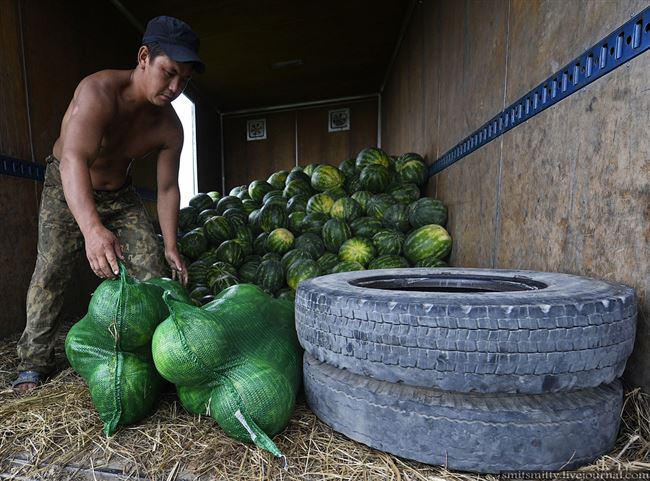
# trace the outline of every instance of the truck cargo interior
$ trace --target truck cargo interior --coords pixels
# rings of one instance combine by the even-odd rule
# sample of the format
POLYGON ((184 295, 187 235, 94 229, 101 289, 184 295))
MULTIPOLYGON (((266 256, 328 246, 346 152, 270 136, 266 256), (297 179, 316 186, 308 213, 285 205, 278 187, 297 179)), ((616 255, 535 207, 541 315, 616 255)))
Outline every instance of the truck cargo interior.
MULTIPOLYGON (((0 0, 0 248, 3 253, 0 291, 0 479, 153 479, 157 480, 288 479, 493 480, 516 470, 524 480, 540 472, 579 471, 592 476, 650 477, 650 145, 646 140, 650 116, 650 0, 331 0, 326 2, 286 0, 0 0), (189 275, 188 285, 133 281, 123 269, 114 281, 97 278, 84 254, 45 261, 45 245, 58 240, 44 235, 58 219, 43 218, 46 162, 61 131, 61 122, 80 80, 103 69, 135 70, 147 22, 160 14, 181 19, 198 35, 205 72, 195 73, 174 105, 185 135, 179 174, 178 248, 189 275), (63 297, 44 301, 59 313, 53 373, 30 393, 18 395, 11 386, 24 365, 16 350, 30 310, 27 300, 37 260, 75 266, 63 297), (93 332, 93 301, 115 310, 109 327, 93 332), (145 349, 131 356, 147 367, 127 368, 127 336, 146 336, 145 349), (132 305, 157 305, 127 315, 122 302, 128 290, 132 305), (121 334, 120 315, 140 319, 121 334), (102 371, 113 380, 110 388, 96 380, 102 371), (75 351, 87 338, 98 342, 75 351)), ((176 276, 165 261, 157 201, 160 173, 155 153, 133 161, 128 176, 153 225, 166 278, 176 276)))

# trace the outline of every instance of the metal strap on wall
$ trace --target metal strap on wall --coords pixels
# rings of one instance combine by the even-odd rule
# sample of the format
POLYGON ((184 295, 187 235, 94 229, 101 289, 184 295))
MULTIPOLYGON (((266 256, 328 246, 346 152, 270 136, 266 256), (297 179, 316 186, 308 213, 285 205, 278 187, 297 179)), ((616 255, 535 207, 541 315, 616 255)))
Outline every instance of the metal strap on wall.
POLYGON ((0 174, 25 178, 35 180, 44 181, 45 165, 17 159, 0 154, 0 174))
POLYGON ((627 62, 650 48, 650 6, 596 44, 494 117, 447 152, 429 167, 429 176, 434 175, 510 130, 627 62))
MULTIPOLYGON (((37 181, 44 181, 45 171, 45 165, 33 162, 17 159, 0 154, 0 175, 5 175, 24 178, 37 181)), ((135 187, 136 191, 142 200, 156 202, 156 192, 152 190, 135 187)))

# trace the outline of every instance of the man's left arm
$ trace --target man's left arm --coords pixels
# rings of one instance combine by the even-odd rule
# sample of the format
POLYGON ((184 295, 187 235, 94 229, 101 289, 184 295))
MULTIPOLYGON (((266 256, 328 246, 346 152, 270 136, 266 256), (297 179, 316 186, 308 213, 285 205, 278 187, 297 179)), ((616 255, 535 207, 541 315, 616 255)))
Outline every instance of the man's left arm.
POLYGON ((176 142, 162 149, 159 154, 157 162, 157 211, 164 242, 165 257, 172 270, 172 278, 180 280, 185 286, 187 282, 187 268, 178 250, 177 243, 178 216, 180 205, 180 192, 178 184, 178 176, 180 153, 183 142, 182 129, 176 142))

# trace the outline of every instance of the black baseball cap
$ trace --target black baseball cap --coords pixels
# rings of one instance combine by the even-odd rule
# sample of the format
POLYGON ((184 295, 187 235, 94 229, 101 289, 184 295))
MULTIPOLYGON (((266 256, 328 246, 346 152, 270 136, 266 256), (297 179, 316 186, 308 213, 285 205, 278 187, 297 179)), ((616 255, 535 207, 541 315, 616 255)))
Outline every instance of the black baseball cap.
POLYGON ((142 41, 143 44, 157 42, 168 57, 177 62, 192 62, 197 73, 203 73, 205 69, 205 65, 198 55, 199 43, 199 39, 195 32, 184 22, 176 18, 167 16, 159 16, 150 20, 147 25, 142 41))

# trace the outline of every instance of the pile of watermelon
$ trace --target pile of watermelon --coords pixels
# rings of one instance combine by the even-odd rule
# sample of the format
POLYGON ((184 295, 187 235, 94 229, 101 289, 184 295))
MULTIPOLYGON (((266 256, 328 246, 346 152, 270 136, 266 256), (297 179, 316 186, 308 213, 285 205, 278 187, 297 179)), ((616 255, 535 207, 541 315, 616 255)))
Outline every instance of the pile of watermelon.
POLYGON ((439 200, 421 196, 421 188, 427 181, 427 167, 421 155, 408 153, 398 157, 388 155, 380 148, 365 148, 356 158, 343 161, 338 167, 327 164, 313 164, 273 173, 267 180, 254 180, 249 184, 233 188, 226 197, 214 192, 197 194, 179 213, 179 250, 186 259, 189 274, 188 287, 194 300, 201 304, 209 302, 223 289, 239 283, 254 283, 275 297, 292 299, 300 281, 324 274, 367 269, 446 266, 445 260, 451 250, 452 240, 445 228, 448 210, 439 200))

